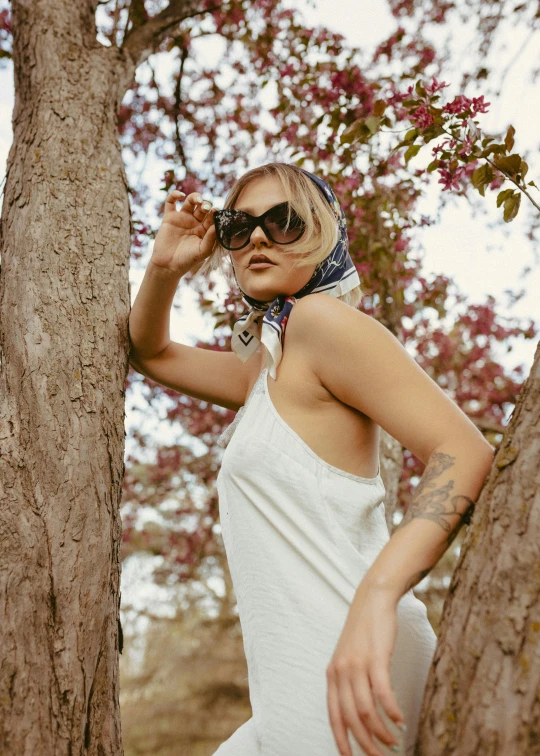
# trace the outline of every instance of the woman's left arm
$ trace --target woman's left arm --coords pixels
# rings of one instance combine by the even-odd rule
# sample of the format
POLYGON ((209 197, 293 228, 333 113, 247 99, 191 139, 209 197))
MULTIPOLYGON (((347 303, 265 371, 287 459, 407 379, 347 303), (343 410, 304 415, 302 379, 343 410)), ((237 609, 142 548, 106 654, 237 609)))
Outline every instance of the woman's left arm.
POLYGON ((457 535, 462 524, 469 522, 474 510, 475 503, 482 489, 493 462, 494 452, 491 446, 486 450, 478 450, 465 443, 448 441, 432 452, 406 513, 386 545, 381 551, 366 574, 364 581, 379 590, 384 591, 397 602, 401 596, 423 579, 440 559, 457 535))
POLYGON ((344 627, 328 669, 328 704, 331 723, 340 753, 350 755, 350 748, 346 733, 348 727, 369 756, 382 756, 374 736, 388 745, 397 742, 375 708, 378 701, 392 722, 402 722, 404 718, 390 687, 389 666, 397 629, 397 605, 401 596, 425 577, 451 544, 463 523, 469 521, 493 461, 494 450, 466 415, 424 371, 390 331, 369 316, 321 292, 302 298, 295 305, 287 336, 296 349, 303 351, 321 382, 336 398, 366 414, 420 459, 426 466, 408 509, 399 525, 370 567, 357 589, 344 627))

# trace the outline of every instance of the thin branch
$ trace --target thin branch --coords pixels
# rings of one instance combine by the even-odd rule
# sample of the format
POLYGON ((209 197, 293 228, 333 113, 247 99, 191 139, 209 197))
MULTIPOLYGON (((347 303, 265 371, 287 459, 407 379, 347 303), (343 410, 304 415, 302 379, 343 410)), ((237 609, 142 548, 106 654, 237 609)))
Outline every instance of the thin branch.
POLYGON ((142 24, 129 30, 124 39, 122 47, 131 57, 136 67, 149 57, 180 23, 186 19, 209 13, 223 7, 221 3, 211 6, 201 8, 202 0, 171 0, 168 6, 155 16, 142 24))
POLYGON ((128 19, 126 27, 126 30, 133 30, 142 26, 148 21, 148 15, 145 8, 144 0, 131 0, 129 8, 128 19))
POLYGON ((188 54, 188 48, 184 45, 182 48, 180 67, 175 89, 175 108, 174 112, 175 120, 175 139, 177 150, 187 175, 188 169, 186 156, 180 132, 181 98, 181 87, 185 64, 188 54))

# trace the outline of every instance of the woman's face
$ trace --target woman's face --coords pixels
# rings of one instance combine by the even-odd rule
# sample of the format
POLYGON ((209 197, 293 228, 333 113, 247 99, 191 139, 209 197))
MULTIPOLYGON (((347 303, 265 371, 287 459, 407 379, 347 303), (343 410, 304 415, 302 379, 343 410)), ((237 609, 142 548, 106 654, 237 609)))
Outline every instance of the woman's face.
MULTIPOLYGON (((302 288, 310 279, 316 267, 316 263, 298 268, 292 268, 295 258, 282 253, 285 248, 294 255, 294 242, 284 247, 273 243, 265 234, 260 225, 253 230, 248 244, 242 249, 230 252, 231 258, 238 283, 243 292, 256 299, 266 301, 273 300, 279 294, 291 295, 302 288), (264 254, 273 264, 266 267, 250 267, 250 259, 257 254, 264 254)), ((245 211, 255 216, 259 216, 272 207, 287 200, 278 177, 266 177, 252 180, 242 189, 235 202, 234 209, 245 211)))

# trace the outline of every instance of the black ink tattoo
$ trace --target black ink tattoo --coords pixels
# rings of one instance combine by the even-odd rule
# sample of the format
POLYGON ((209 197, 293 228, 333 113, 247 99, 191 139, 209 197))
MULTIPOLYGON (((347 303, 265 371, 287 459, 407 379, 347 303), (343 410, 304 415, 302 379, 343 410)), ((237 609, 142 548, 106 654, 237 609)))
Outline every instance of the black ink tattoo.
POLYGON ((455 458, 448 454, 440 452, 434 452, 415 491, 414 497, 397 529, 400 529, 416 518, 429 519, 437 523, 444 531, 448 532, 447 547, 451 544, 457 535, 463 523, 469 524, 474 510, 475 503, 469 498, 459 494, 451 497, 449 502, 450 493, 454 486, 454 480, 449 480, 440 487, 436 488, 436 479, 454 464, 455 458), (458 511, 458 505, 462 505, 464 499, 468 504, 468 508, 463 512, 458 511), (458 516, 457 522, 452 518, 453 514, 458 516))

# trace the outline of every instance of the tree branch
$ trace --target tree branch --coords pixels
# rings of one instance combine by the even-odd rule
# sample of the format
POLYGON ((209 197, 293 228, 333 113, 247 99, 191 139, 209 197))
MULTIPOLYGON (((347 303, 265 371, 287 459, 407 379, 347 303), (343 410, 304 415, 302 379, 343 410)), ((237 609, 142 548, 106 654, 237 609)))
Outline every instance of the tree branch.
POLYGON ((166 8, 152 18, 141 22, 141 14, 136 12, 144 6, 143 0, 132 0, 130 11, 130 17, 135 23, 125 36, 122 47, 130 56, 137 67, 153 53, 170 33, 176 27, 185 19, 211 12, 222 7, 221 2, 211 6, 205 6, 204 0, 171 0, 166 8))
POLYGON ((178 153, 187 175, 188 169, 186 156, 180 132, 181 98, 181 88, 185 62, 188 54, 188 50, 186 46, 183 46, 182 49, 179 73, 177 79, 175 91, 175 133, 176 137, 175 140, 178 153))

